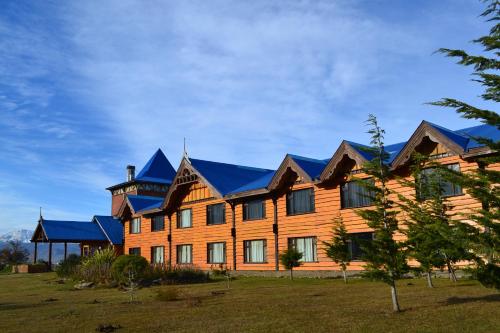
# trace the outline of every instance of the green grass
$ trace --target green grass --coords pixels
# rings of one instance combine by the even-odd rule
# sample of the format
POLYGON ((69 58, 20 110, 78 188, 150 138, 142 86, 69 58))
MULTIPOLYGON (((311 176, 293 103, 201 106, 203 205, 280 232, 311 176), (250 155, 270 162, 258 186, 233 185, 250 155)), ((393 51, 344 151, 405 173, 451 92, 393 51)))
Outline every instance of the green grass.
POLYGON ((99 324, 121 325, 120 332, 310 332, 494 332, 500 329, 500 293, 482 287, 473 281, 461 281, 455 285, 444 279, 437 280, 435 290, 428 289, 424 280, 404 280, 399 282, 400 303, 404 311, 396 314, 391 312, 390 294, 387 285, 355 279, 345 286, 341 280, 297 279, 293 282, 286 279, 254 278, 241 278, 233 281, 229 291, 223 281, 204 284, 145 288, 138 291, 136 304, 128 304, 128 294, 118 290, 102 288, 74 291, 72 281, 60 285, 53 273, 33 274, 0 275, 0 332, 94 332, 99 324), (158 297, 158 290, 176 288, 179 295, 176 301, 158 297))

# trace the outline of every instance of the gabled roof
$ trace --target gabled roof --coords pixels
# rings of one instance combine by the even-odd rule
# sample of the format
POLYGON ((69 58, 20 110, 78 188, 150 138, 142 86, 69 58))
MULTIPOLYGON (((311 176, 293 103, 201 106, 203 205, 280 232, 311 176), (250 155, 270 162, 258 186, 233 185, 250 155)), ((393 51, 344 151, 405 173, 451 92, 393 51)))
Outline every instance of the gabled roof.
POLYGON ((329 160, 323 160, 315 159, 297 155, 288 154, 302 170, 307 173, 310 178, 314 180, 314 179, 318 178, 326 166, 329 160))
POLYGON ((142 212, 160 208, 164 200, 164 197, 159 197, 139 195, 132 195, 128 194, 122 204, 118 212, 118 216, 123 216, 126 207, 129 207, 133 215, 142 212))
POLYGON ((199 173, 223 196, 250 183, 254 182, 275 171, 272 170, 245 166, 209 161, 189 158, 189 160, 194 169, 199 173))
POLYGON ((158 183, 171 184, 175 176, 176 172, 164 154, 161 149, 158 149, 154 155, 150 159, 143 168, 136 176, 136 180, 141 181, 153 182, 158 183))
POLYGON ((304 181, 309 182, 319 178, 320 174, 327 164, 325 160, 314 159, 291 154, 287 154, 269 182, 268 189, 272 191, 280 188, 283 183, 291 172, 295 174, 304 181))
POLYGON ((122 245, 123 243, 124 235, 123 226, 119 218, 115 218, 112 216, 101 216, 97 215, 93 217, 93 222, 97 223, 100 227, 105 235, 112 245, 122 245))
POLYGON ((469 140, 467 144, 466 149, 468 151, 472 149, 485 146, 473 139, 474 138, 480 137, 484 138, 489 139, 495 142, 500 141, 500 130, 496 127, 491 125, 483 124, 485 125, 480 125, 459 130, 456 131, 456 132, 469 138, 469 140))
POLYGON ((59 242, 70 242, 93 241, 106 241, 108 240, 98 224, 86 221, 71 221, 49 220, 41 219, 33 235, 32 241, 34 241, 38 232, 42 231, 46 241, 59 242))

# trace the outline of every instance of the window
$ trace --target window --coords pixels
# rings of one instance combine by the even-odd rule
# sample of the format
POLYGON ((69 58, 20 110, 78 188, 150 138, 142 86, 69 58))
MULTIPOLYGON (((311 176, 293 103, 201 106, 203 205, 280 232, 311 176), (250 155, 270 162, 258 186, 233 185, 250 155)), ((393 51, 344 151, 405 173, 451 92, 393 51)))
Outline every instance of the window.
POLYGON ((264 263, 267 261, 266 252, 267 243, 266 240, 249 240, 244 242, 244 263, 264 263))
POLYGON ((302 257, 300 261, 307 262, 313 262, 317 261, 317 252, 316 237, 303 237, 301 238, 289 238, 289 247, 296 249, 298 252, 302 253, 302 257))
POLYGON ((220 204, 208 205, 207 208, 207 225, 225 224, 225 205, 226 204, 222 203, 220 204))
MULTIPOLYGON (((371 205, 373 200, 373 196, 368 189, 361 184, 355 181, 351 181, 346 183, 342 185, 341 190, 341 208, 353 208, 369 206, 371 205)), ((369 181, 373 183, 373 179, 369 181)))
POLYGON ((133 248, 129 248, 129 255, 135 255, 140 256, 141 254, 141 248, 139 247, 135 247, 133 248))
POLYGON ((244 221, 251 220, 256 220, 265 218, 265 200, 255 200, 253 201, 247 202, 243 204, 243 219, 244 221))
POLYGON ((163 264, 164 262, 164 247, 162 246, 155 246, 151 248, 151 263, 156 264, 163 264))
POLYGON ((132 218, 131 222, 130 223, 130 233, 133 234, 140 233, 141 231, 141 218, 139 217, 135 217, 137 218, 132 218))
POLYGON ((216 264, 225 263, 226 259, 226 243, 224 242, 221 242, 217 243, 208 243, 207 246, 207 262, 211 264, 216 264))
POLYGON ((90 254, 90 246, 88 245, 84 245, 82 250, 83 254, 83 256, 89 256, 90 254))
POLYGON ((188 228, 192 227, 192 209, 183 209, 178 212, 177 217, 177 228, 188 228))
POLYGON ((151 221, 151 231, 160 231, 164 230, 164 216, 162 215, 158 215, 160 216, 154 216, 151 221))
POLYGON ((349 251, 352 260, 361 260, 364 254, 362 247, 363 242, 372 241, 374 237, 374 233, 370 232, 364 232, 362 233, 355 233, 349 234, 349 251))
POLYGON ((287 200, 286 204, 287 208, 287 215, 291 215, 307 213, 314 211, 314 188, 308 188, 310 189, 297 190, 287 194, 287 200))
MULTIPOLYGON (((419 189, 417 194, 419 199, 427 199, 432 197, 432 185, 434 181, 440 184, 441 190, 442 195, 446 197, 451 196, 456 196, 462 194, 462 189, 460 185, 451 182, 443 179, 436 168, 428 168, 421 171, 419 182, 419 189)), ((460 170, 459 163, 447 165, 446 167, 454 171, 459 172, 460 170)))
POLYGON ((183 244, 185 245, 177 245, 177 264, 191 264, 192 262, 192 245, 188 244, 183 244))

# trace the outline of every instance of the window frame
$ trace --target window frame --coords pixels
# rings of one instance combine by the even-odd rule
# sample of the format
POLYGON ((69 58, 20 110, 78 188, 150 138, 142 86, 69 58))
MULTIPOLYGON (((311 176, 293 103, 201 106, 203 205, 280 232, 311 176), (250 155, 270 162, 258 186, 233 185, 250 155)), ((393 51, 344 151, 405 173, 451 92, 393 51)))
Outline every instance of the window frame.
POLYGON ((180 209, 177 211, 176 228, 179 229, 185 229, 192 228, 193 226, 193 212, 192 208, 183 208, 185 209, 180 209), (183 211, 190 211, 190 225, 185 227, 181 226, 181 218, 182 214, 180 213, 183 211))
POLYGON ((244 240, 243 243, 244 264, 264 264, 268 263, 267 252, 267 239, 254 239, 250 240, 244 240), (247 255, 247 249, 250 249, 251 252, 251 242, 262 241, 263 243, 263 256, 264 260, 262 261, 249 261, 249 259, 247 255))
POLYGON ((176 245, 176 263, 179 265, 188 265, 193 264, 193 245, 191 244, 180 244, 176 245), (180 260, 179 251, 181 247, 186 247, 184 246, 188 246, 191 248, 189 262, 185 263, 186 262, 180 262, 180 260))
POLYGON ((155 232, 164 231, 165 229, 165 215, 156 215, 151 218, 151 232, 155 232), (155 228, 155 219, 157 218, 161 218, 162 222, 162 228, 155 228))
POLYGON ((206 206, 206 224, 207 226, 220 225, 226 224, 226 205, 224 201, 223 203, 211 204, 206 206), (211 211, 213 207, 222 207, 223 213, 222 212, 223 221, 220 223, 215 223, 212 221, 211 220, 211 216, 212 212, 211 211))
POLYGON ((227 246, 225 241, 221 241, 223 242, 208 242, 207 245, 207 264, 226 264, 227 262, 227 246), (215 244, 223 244, 223 262, 214 262, 210 260, 210 246, 212 246, 215 244))
POLYGON ((296 240, 301 239, 309 239, 309 238, 313 239, 313 245, 314 249, 313 254, 314 257, 312 261, 306 261, 303 256, 300 261, 304 263, 318 263, 318 250, 317 241, 318 237, 316 236, 303 236, 299 237, 289 237, 287 242, 288 244, 288 248, 295 248, 296 250, 296 240))
MULTIPOLYGON (((360 253, 358 256, 354 257, 353 254, 353 243, 355 243, 354 239, 356 238, 355 235, 367 234, 371 234, 371 240, 373 241, 375 238, 375 233, 372 231, 368 231, 366 232, 361 232, 349 233, 348 236, 348 248, 350 259, 351 261, 356 262, 363 262, 363 258, 362 258, 364 254, 362 252, 361 245, 358 241, 357 246, 359 247, 360 253)), ((362 239, 365 240, 367 239, 362 239)))
POLYGON ((130 255, 134 255, 141 256, 141 247, 130 247, 128 250, 128 254, 130 255), (130 253, 132 252, 136 252, 132 250, 135 250, 139 253, 130 253))
POLYGON ((133 217, 130 221, 129 230, 129 234, 140 234, 142 230, 142 221, 141 217, 133 217), (138 231, 136 232, 133 231, 133 224, 135 220, 138 224, 138 231))
POLYGON ((286 216, 291 216, 307 214, 315 213, 315 192, 314 187, 310 187, 306 188, 293 190, 286 194, 286 216), (295 193, 299 192, 303 192, 305 191, 309 191, 309 203, 311 210, 300 212, 291 211, 290 202, 292 200, 293 206, 295 206, 294 195, 295 193), (291 200, 290 199, 291 196, 291 200))
MULTIPOLYGON (((345 182, 344 182, 340 184, 340 201, 341 209, 353 209, 367 207, 373 206, 373 202, 374 198, 371 198, 370 203, 365 205, 344 206, 344 197, 345 199, 344 190, 344 186, 349 186, 349 184, 357 184, 362 187, 357 181, 353 180, 345 182)), ((362 179, 362 181, 369 181, 373 182, 375 181, 371 178, 364 178, 366 179, 362 179)))
MULTIPOLYGON (((418 182, 418 186, 415 194, 417 199, 424 201, 429 199, 432 197, 429 195, 422 195, 422 188, 423 184, 422 177, 422 173, 428 170, 435 170, 437 167, 432 167, 423 168, 419 176, 418 182)), ((451 184, 454 190, 452 194, 447 194, 443 193, 441 197, 446 198, 461 196, 464 195, 463 187, 458 184, 440 179, 440 185, 444 183, 447 184, 451 184), (458 187, 459 191, 456 191, 458 187)), ((457 163, 442 164, 442 166, 447 168, 452 169, 453 166, 457 166, 457 170, 453 170, 461 173, 460 162, 455 162, 457 163)))
POLYGON ((266 200, 264 199, 253 199, 255 200, 250 200, 243 203, 242 206, 242 220, 245 221, 253 221, 266 219, 266 200), (258 218, 248 218, 248 209, 250 204, 257 204, 255 203, 260 203, 262 207, 262 216, 258 218))
POLYGON ((158 246, 151 246, 151 264, 156 265, 161 265, 165 264, 165 246, 160 245, 158 246), (155 255, 154 257, 155 252, 153 251, 157 248, 161 248, 162 250, 162 257, 163 261, 161 262, 156 262, 154 261, 155 255))

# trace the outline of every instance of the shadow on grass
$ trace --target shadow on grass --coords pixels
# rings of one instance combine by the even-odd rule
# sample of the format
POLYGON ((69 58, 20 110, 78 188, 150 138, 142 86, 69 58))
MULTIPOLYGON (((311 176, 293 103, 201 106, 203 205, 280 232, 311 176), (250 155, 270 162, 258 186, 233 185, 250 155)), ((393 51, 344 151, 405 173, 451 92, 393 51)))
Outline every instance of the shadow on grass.
POLYGON ((488 295, 479 297, 452 297, 448 298, 444 303, 443 301, 443 305, 449 305, 462 304, 474 302, 500 302, 500 294, 492 294, 488 295))
POLYGON ((0 311, 5 311, 14 310, 31 308, 35 308, 40 306, 43 304, 26 304, 6 303, 0 303, 0 311))

